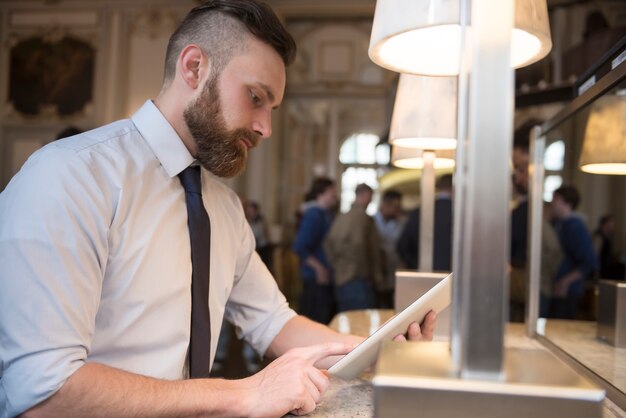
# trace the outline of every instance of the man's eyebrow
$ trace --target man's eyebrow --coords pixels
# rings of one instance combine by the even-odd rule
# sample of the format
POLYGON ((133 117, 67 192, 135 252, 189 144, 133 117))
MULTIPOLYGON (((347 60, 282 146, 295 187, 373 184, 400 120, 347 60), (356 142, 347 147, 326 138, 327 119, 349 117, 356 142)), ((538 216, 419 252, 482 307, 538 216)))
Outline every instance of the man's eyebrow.
MULTIPOLYGON (((258 84, 265 92, 269 99, 271 103, 275 102, 275 97, 271 90, 269 86, 264 83, 258 83, 258 84)), ((278 105, 277 105, 272 108, 274 109, 278 108, 278 105)))

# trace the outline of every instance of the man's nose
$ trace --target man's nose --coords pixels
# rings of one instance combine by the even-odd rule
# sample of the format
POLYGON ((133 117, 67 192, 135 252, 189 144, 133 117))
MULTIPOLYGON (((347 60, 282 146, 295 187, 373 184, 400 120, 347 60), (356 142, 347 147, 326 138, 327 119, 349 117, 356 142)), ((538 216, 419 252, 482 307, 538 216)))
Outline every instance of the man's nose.
POLYGON ((271 111, 263 111, 256 119, 253 125, 253 131, 260 135, 263 138, 268 138, 272 135, 271 116, 271 111))

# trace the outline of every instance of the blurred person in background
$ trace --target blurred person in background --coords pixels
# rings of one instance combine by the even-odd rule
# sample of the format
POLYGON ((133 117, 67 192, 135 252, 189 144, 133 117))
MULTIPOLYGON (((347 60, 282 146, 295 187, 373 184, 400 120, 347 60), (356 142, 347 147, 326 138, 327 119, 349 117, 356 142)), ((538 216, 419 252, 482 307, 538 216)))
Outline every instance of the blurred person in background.
POLYGON ((562 257, 556 274, 553 281, 553 291, 550 306, 551 317, 566 319, 575 319, 579 310, 579 304, 586 290, 587 284, 598 265, 596 256, 591 236, 584 222, 578 214, 574 212, 580 201, 580 195, 576 188, 570 185, 563 185, 554 191, 550 207, 555 229, 558 237, 562 253, 562 257))
MULTIPOLYGON (((436 182, 436 192, 434 207, 433 271, 440 271, 447 272, 451 271, 452 245, 452 191, 453 187, 451 174, 443 174, 436 182)), ((419 264, 420 209, 419 207, 410 213, 406 223, 397 244, 398 253, 408 269, 417 269, 419 264)))
POLYGON ((373 217, 381 239, 382 259, 381 263, 383 277, 382 281, 377 288, 377 299, 378 307, 382 309, 390 309, 394 307, 395 272, 400 268, 401 262, 396 250, 397 243, 404 226, 405 220, 402 215, 402 194, 394 190, 388 190, 383 194, 378 212, 373 217))
POLYGON ((263 215, 257 202, 249 200, 243 200, 244 213, 254 235, 256 244, 256 250, 259 255, 268 268, 272 271, 271 256, 272 247, 268 237, 268 228, 263 215))
POLYGON ((601 217, 599 221, 598 226, 593 235, 594 248, 599 259, 599 279, 625 280, 625 265, 619 258, 613 246, 613 240, 615 228, 615 221, 613 215, 608 214, 601 217))
POLYGON ((372 188, 365 184, 359 184, 355 190, 355 200, 350 210, 346 213, 339 215, 334 222, 324 242, 324 249, 333 268, 335 285, 334 291, 336 306, 338 312, 361 309, 372 309, 376 307, 376 286, 382 282, 382 277, 380 237, 373 219, 366 212, 367 206, 371 203, 373 192, 372 188))
POLYGON ((333 180, 326 178, 316 178, 313 182, 310 190, 307 194, 311 202, 303 213, 293 245, 293 250, 299 256, 300 276, 303 286, 300 300, 299 313, 313 320, 324 324, 328 324, 336 312, 334 302, 334 287, 332 269, 323 248, 323 243, 335 217, 334 210, 338 202, 337 188, 333 180))
MULTIPOLYGON (((509 320, 513 322, 524 322, 528 283, 528 259, 527 255, 528 243, 528 221, 529 163, 529 146, 531 129, 542 122, 532 118, 523 124, 514 133, 512 160, 512 180, 516 201, 511 213, 511 240, 510 255, 509 320)), ((541 230, 541 271, 540 315, 544 317, 548 314, 548 309, 552 291, 552 280, 556 272, 561 253, 557 236, 551 224, 551 215, 549 206, 545 206, 543 213, 544 217, 541 230)))

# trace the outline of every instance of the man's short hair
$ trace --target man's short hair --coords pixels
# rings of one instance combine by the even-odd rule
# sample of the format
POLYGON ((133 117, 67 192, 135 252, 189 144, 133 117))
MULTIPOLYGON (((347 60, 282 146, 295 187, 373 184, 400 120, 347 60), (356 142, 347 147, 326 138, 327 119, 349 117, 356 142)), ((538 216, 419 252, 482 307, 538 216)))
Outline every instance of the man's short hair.
POLYGON ((557 195, 561 197, 565 202, 569 204, 573 211, 577 208, 580 201, 580 195, 577 189, 572 185, 563 185, 557 189, 553 193, 553 195, 557 195))
POLYGON ((402 198, 402 194, 396 190, 391 189, 393 190, 389 190, 385 191, 382 197, 382 201, 385 203, 389 203, 396 200, 401 200, 402 198))
POLYGON ((279 54, 286 66, 294 62, 296 51, 296 44, 273 11, 267 4, 252 0, 210 0, 200 6, 196 7, 190 11, 170 38, 166 53, 164 77, 164 84, 169 84, 173 79, 176 72, 176 64, 179 56, 184 47, 190 44, 198 45, 211 59, 212 66, 211 70, 215 75, 219 74, 235 54, 244 53, 247 47, 246 36, 251 35, 270 46, 279 54))
POLYGON ((355 190, 355 194, 359 195, 360 194, 367 192, 368 193, 373 193, 373 189, 371 187, 364 183, 358 184, 355 190))
POLYGON ((322 194, 330 187, 334 187, 334 181, 329 178, 323 177, 319 177, 314 179, 310 189, 305 196, 306 201, 316 200, 318 196, 322 194))
POLYGON ((513 145, 513 149, 518 149, 528 154, 529 152, 530 133, 532 128, 543 123, 539 120, 534 118, 526 121, 514 131, 513 145))

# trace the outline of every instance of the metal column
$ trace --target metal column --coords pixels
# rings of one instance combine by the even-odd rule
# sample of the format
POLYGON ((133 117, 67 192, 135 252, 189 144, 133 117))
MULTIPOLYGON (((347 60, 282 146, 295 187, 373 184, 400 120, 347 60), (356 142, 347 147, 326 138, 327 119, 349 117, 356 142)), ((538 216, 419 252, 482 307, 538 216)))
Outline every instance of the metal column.
POLYGON ((458 126, 460 145, 457 151, 454 235, 453 249, 455 278, 453 293, 452 359, 455 371, 461 378, 497 380, 502 378, 504 330, 507 313, 508 279, 506 272, 509 243, 509 227, 510 171, 508 166, 512 140, 512 123, 514 106, 513 71, 510 65, 510 42, 515 2, 498 0, 475 0, 471 2, 471 32, 468 27, 469 17, 469 0, 462 0, 461 16, 464 45, 459 82, 458 126))
POLYGON ((541 128, 538 126, 533 129, 531 136, 530 147, 531 163, 529 169, 531 189, 530 202, 530 216, 528 226, 528 234, 530 246, 529 258, 529 282, 526 299, 528 303, 525 314, 528 337, 534 337, 537 329, 537 320, 539 316, 540 304, 541 254, 543 219, 543 198, 542 193, 543 189, 544 173, 543 161, 546 141, 545 136, 540 136, 541 128))

